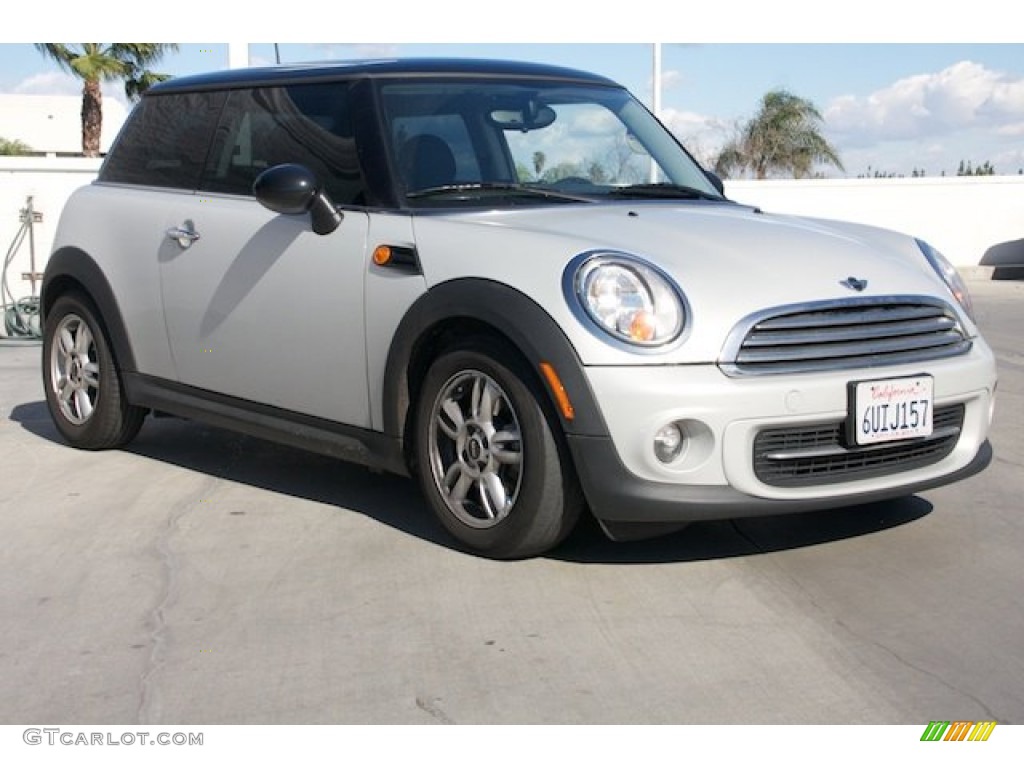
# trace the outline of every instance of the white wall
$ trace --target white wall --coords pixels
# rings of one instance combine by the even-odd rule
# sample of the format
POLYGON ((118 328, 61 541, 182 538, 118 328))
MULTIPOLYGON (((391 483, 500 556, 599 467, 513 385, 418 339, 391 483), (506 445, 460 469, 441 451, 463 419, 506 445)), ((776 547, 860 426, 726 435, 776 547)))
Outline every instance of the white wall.
MULTIPOLYGON (((726 182, 727 195, 740 202, 757 205, 767 211, 851 220, 899 230, 927 240, 958 266, 977 266, 988 248, 1002 243, 1024 239, 1024 176, 907 179, 738 181, 726 182)), ((43 221, 34 225, 36 271, 43 271, 62 206, 73 189, 94 179, 100 160, 80 158, 28 158, 0 157, 0 253, 7 254, 20 226, 19 211, 25 207, 27 196, 32 196, 35 210, 43 213, 43 221)), ((29 271, 30 255, 27 239, 16 253, 8 270, 8 284, 16 299, 31 295, 31 284, 20 276, 29 271)))
MULTIPOLYGON (((7 261, 21 224, 20 211, 26 207, 27 198, 31 195, 33 210, 42 213, 42 221, 33 225, 33 232, 36 272, 43 272, 50 251, 59 215, 66 200, 74 189, 93 180, 100 165, 100 159, 72 158, 0 157, 0 270, 7 261)), ((30 272, 31 260, 30 243, 27 236, 13 255, 7 268, 7 285, 16 300, 32 296, 32 286, 29 280, 22 280, 22 274, 30 272)), ((2 310, 0 306, 0 336, 4 333, 2 310)))
POLYGON ((759 206, 766 211, 848 220, 901 231, 927 241, 959 267, 977 266, 989 248, 999 244, 1024 239, 1024 176, 1012 176, 879 179, 729 181, 725 192, 734 200, 759 206))
MULTIPOLYGON (((34 155, 73 156, 82 152, 82 95, 18 94, 0 93, 0 136, 10 140, 20 140, 30 147, 34 155)), ((102 123, 100 151, 106 153, 127 118, 128 108, 115 96, 107 95, 101 103, 102 123)))

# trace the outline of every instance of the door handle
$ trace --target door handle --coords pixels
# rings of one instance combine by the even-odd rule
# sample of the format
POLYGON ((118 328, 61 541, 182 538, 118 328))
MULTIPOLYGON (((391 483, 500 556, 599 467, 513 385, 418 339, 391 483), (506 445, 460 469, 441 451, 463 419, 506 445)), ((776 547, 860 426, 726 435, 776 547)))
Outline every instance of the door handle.
POLYGON ((182 249, 186 249, 191 246, 194 242, 200 239, 200 234, 184 227, 172 227, 167 230, 166 234, 169 239, 175 240, 182 249))

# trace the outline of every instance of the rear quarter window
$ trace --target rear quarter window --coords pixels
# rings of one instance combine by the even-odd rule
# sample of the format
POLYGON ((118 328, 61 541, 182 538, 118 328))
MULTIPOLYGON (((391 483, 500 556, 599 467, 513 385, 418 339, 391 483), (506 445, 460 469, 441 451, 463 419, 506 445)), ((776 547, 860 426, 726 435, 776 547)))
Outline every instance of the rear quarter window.
POLYGON ((193 190, 197 187, 225 96, 217 91, 196 93, 155 95, 146 97, 136 106, 118 137, 99 174, 99 181, 193 190))

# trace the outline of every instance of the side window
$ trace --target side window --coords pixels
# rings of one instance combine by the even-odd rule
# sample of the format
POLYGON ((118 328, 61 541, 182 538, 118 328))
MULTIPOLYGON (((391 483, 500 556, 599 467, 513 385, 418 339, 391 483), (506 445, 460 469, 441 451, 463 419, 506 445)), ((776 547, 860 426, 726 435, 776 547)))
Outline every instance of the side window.
POLYGON ((112 148, 99 173, 99 181, 167 187, 188 190, 196 189, 225 94, 210 92, 206 93, 169 94, 146 96, 135 108, 112 148))
POLYGON ((347 84, 319 83, 312 84, 237 90, 230 92, 202 180, 200 189, 209 191, 251 196, 253 183, 258 175, 268 168, 284 163, 299 163, 309 167, 323 183, 334 202, 343 205, 359 205, 365 203, 365 186, 360 168, 349 103, 349 88, 347 84))

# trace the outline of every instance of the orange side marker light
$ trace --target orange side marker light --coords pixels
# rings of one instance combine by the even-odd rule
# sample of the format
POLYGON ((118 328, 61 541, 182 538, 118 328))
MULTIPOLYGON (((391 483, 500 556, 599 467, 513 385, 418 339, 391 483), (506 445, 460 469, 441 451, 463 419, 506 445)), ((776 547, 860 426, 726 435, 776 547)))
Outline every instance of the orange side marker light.
POLYGON ((574 419, 575 412, 564 386, 553 366, 546 362, 541 362, 539 367, 555 397, 557 403, 562 414, 565 419, 570 421, 574 419))

